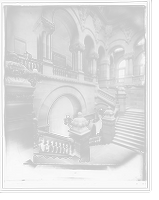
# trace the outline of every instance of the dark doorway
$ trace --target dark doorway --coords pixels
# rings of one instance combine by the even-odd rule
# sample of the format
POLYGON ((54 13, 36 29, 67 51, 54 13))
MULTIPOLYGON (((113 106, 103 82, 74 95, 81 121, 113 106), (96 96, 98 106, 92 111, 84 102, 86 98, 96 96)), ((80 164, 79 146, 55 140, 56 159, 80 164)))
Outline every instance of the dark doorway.
POLYGON ((49 128, 49 132, 52 133, 66 137, 70 136, 68 134, 69 127, 64 124, 64 120, 66 117, 66 115, 69 115, 71 119, 73 119, 77 113, 79 110, 80 112, 80 105, 77 100, 73 97, 68 95, 69 96, 63 96, 57 99, 52 106, 49 113, 48 120, 49 128))

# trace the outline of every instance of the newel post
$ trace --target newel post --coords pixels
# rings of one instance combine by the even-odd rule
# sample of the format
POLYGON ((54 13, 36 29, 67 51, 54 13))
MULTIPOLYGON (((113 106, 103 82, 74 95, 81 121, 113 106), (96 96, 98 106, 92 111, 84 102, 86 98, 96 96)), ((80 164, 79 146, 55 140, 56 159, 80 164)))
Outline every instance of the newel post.
POLYGON ((74 140, 75 144, 75 153, 77 157, 79 157, 81 162, 89 162, 90 160, 90 152, 89 141, 90 133, 91 133, 88 127, 89 122, 81 115, 83 114, 79 112, 78 115, 78 117, 73 119, 72 123, 71 121, 70 131, 69 129, 70 135, 70 137, 74 140))
POLYGON ((116 120, 114 116, 114 112, 112 111, 110 107, 108 107, 104 114, 104 117, 102 119, 102 128, 100 132, 101 136, 101 140, 103 144, 107 144, 111 143, 111 142, 113 139, 115 135, 115 122, 116 120))

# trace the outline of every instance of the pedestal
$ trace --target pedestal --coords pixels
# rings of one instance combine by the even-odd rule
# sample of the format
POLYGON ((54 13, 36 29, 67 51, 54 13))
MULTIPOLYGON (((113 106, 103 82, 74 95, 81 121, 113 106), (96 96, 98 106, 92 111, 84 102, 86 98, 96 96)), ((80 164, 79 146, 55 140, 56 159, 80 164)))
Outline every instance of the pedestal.
POLYGON ((89 144, 90 130, 87 130, 89 131, 81 135, 77 132, 70 130, 69 129, 70 135, 70 137, 74 140, 75 144, 74 149, 75 147, 75 156, 76 156, 80 158, 80 162, 89 162, 90 160, 90 149, 89 144))
POLYGON ((119 105, 119 111, 120 113, 124 113, 126 110, 126 93, 124 88, 123 88, 119 90, 118 89, 117 96, 117 97, 119 105))

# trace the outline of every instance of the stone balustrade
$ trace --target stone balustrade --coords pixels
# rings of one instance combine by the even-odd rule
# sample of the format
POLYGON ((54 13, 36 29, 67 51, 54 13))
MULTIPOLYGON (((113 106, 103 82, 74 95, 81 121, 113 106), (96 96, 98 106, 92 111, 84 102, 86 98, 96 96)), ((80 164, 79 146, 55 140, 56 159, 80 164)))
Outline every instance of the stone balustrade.
POLYGON ((24 65, 25 65, 28 70, 32 70, 36 68, 38 71, 39 72, 41 72, 41 62, 42 61, 38 60, 32 58, 31 60, 26 60, 22 55, 18 55, 19 59, 19 62, 24 65))
POLYGON ((39 131, 39 148, 40 146, 39 152, 46 152, 56 154, 70 155, 73 156, 74 154, 74 139, 72 138, 68 138, 54 134, 43 131, 39 131))

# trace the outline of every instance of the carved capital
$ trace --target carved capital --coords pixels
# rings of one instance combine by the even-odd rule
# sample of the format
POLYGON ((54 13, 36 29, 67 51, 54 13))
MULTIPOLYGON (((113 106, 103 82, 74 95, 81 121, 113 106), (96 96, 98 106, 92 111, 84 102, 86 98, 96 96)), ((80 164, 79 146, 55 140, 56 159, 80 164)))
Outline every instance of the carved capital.
POLYGON ((76 43, 72 45, 71 45, 69 49, 70 49, 71 52, 78 51, 84 51, 85 49, 85 45, 81 43, 76 43))
POLYGON ((55 31, 55 27, 54 23, 53 23, 49 21, 45 18, 42 16, 37 22, 34 27, 34 31, 36 32, 40 32, 45 31, 51 34, 55 31))

